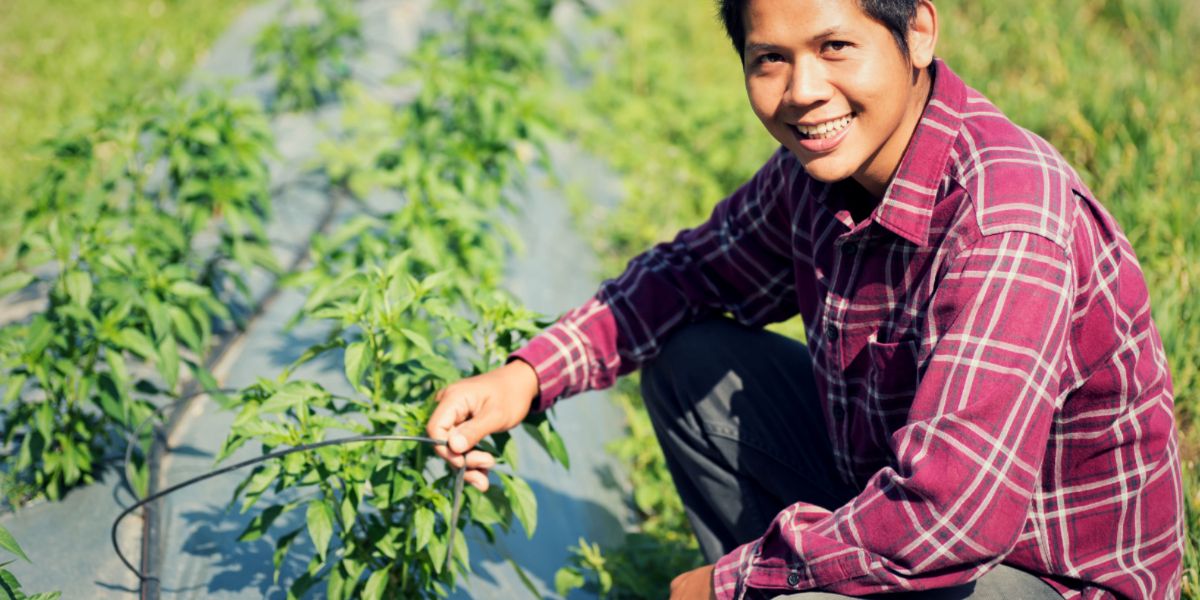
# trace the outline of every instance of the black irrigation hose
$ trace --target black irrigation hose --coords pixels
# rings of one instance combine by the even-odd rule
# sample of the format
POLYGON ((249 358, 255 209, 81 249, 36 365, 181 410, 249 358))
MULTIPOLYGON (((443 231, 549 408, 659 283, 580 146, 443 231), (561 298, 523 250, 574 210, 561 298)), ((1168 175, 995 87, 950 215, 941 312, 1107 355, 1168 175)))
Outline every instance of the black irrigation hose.
MULTIPOLYGON (((354 443, 388 441, 411 441, 446 447, 447 441, 421 436, 391 435, 364 435, 317 442, 280 450, 218 469, 187 480, 139 500, 125 510, 114 520, 111 531, 111 541, 114 551, 127 568, 137 576, 141 582, 158 579, 154 577, 147 577, 130 562, 121 551, 117 537, 119 525, 125 517, 147 504, 184 488, 211 478, 245 467, 298 452, 310 451, 322 447, 354 443)), ((446 557, 444 568, 449 567, 453 552, 454 535, 461 507, 461 500, 465 467, 465 465, 456 469, 446 557)))
MULTIPOLYGON (((168 409, 176 407, 183 403, 200 396, 216 394, 235 394, 241 391, 237 389, 203 389, 194 393, 185 395, 156 408, 153 412, 139 423, 126 437, 126 443, 122 473, 126 487, 135 499, 139 499, 129 473, 129 467, 132 461, 132 456, 138 437, 143 429, 168 409)), ((147 460, 149 460, 149 453, 147 453, 147 460)))

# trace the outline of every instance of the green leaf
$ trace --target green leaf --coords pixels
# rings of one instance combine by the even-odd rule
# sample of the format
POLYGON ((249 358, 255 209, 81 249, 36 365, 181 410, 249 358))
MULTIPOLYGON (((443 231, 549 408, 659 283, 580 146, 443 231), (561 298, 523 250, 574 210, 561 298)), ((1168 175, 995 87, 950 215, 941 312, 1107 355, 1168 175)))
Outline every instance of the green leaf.
POLYGON ((36 279, 32 274, 21 272, 13 272, 0 277, 0 297, 3 297, 26 287, 36 279))
POLYGON ((29 376, 22 374, 11 374, 8 379, 4 384, 6 389, 1 404, 10 404, 19 397, 24 388, 25 383, 29 376))
POLYGON ((140 331, 132 328, 127 328, 121 330, 117 335, 116 341, 120 346, 133 352, 144 359, 151 360, 157 357, 157 352, 154 345, 147 336, 140 331))
POLYGON ((344 367, 346 376, 351 385, 357 390, 361 390, 361 381, 367 366, 364 356, 367 346, 365 342, 360 341, 348 345, 345 350, 344 361, 344 367))
POLYGON ((323 561, 326 555, 333 530, 333 510, 328 504, 321 500, 315 500, 309 503, 306 513, 307 529, 317 552, 323 561))
POLYGON ((533 537, 537 524, 537 503, 535 495, 527 483, 519 477, 511 476, 501 473, 500 476, 504 484, 505 496, 509 499, 514 513, 525 529, 529 538, 533 537))
POLYGON ((326 590, 326 597, 332 600, 341 600, 347 596, 348 588, 354 586, 347 586, 347 578, 344 568, 344 560, 339 562, 336 566, 328 571, 326 575, 328 580, 326 590))
MULTIPOLYGON (((356 486, 354 484, 347 482, 347 489, 342 497, 339 508, 339 514, 342 522, 350 526, 354 523, 358 515, 358 502, 360 495, 354 491, 356 486)), ((337 471, 339 467, 330 467, 337 471)))
MULTIPOLYGON (((260 495, 274 483, 282 470, 281 465, 277 462, 272 462, 265 465, 259 470, 254 473, 246 480, 242 491, 248 498, 255 499, 260 495)), ((243 507, 247 510, 253 503, 251 502, 243 507)))
POLYGON ((30 562, 28 558, 15 539, 7 529, 0 525, 0 548, 1 548, 13 554, 27 562, 30 562))
MULTIPOLYGON (((475 522, 488 526, 504 523, 504 516, 499 510, 489 495, 478 491, 474 487, 468 486, 463 490, 468 502, 469 514, 475 522)), ((497 487, 493 486, 488 491, 495 493, 497 487)))
POLYGON ((93 291, 93 284, 90 274, 82 271, 73 271, 65 275, 65 284, 67 293, 73 302, 79 306, 83 307, 87 306, 93 291))
POLYGON ((167 335, 161 342, 158 355, 159 361, 158 367, 160 373, 164 379, 168 389, 173 392, 176 388, 180 370, 180 360, 176 338, 172 335, 167 335))
POLYGON ((165 304, 153 295, 145 295, 144 300, 146 310, 151 322, 154 339, 160 342, 165 339, 171 336, 172 332, 169 313, 165 304))
POLYGON ((283 387, 264 402, 259 409, 260 413, 266 414, 283 412, 290 409, 300 407, 315 397, 324 396, 323 392, 317 385, 306 382, 292 382, 283 387))
POLYGON ((516 470, 518 463, 518 449, 515 441, 509 433, 493 435, 494 439, 498 438, 498 442, 502 449, 499 458, 502 463, 510 465, 516 470))
MULTIPOLYGON (((304 597, 307 591, 315 585, 318 581, 313 572, 305 572, 293 582, 289 588, 287 596, 288 600, 298 600, 304 597)), ((310 565, 320 565, 315 556, 310 565)), ((314 568, 310 566, 310 569, 314 568)))
POLYGON ((108 364, 109 369, 118 388, 124 395, 129 386, 130 377, 127 364, 122 352, 118 349, 108 348, 105 353, 105 359, 108 364))
POLYGON ((554 430, 549 419, 543 419, 536 424, 525 422, 525 429, 552 458, 569 470, 569 457, 563 440, 560 434, 554 430))
POLYGON ((219 132, 213 127, 209 125, 200 125, 191 131, 191 134, 194 139, 208 146, 218 146, 221 142, 221 138, 219 132))
POLYGON ((429 355, 435 354, 433 349, 427 337, 410 329, 405 328, 401 328, 400 331, 407 339, 423 353, 429 355))
POLYGON ((566 566, 559 569, 555 575, 555 588, 557 593, 561 596, 565 596, 571 591, 583 587, 585 583, 585 578, 578 568, 571 566, 566 566))
POLYGON ((388 569, 379 569, 372 573, 365 585, 363 591, 363 599, 378 600, 382 598, 385 591, 388 580, 388 569))
POLYGON ((188 280, 178 280, 171 284, 169 289, 172 294, 179 297, 188 299, 208 297, 211 293, 210 289, 188 280))
POLYGON ((274 582, 277 583, 281 565, 295 539, 305 528, 300 527, 284 535, 277 540, 273 554, 273 563, 275 571, 274 578, 274 582))
POLYGON ((27 600, 27 597, 23 594, 21 585, 17 579, 6 569, 0 567, 0 590, 5 590, 6 600, 27 600))
POLYGON ((525 571, 515 560, 512 556, 508 556, 507 561, 517 574, 519 579, 525 587, 531 594, 533 598, 543 598, 537 587, 525 571))
POLYGON ((434 512, 424 507, 418 507, 413 518, 413 524, 416 534, 415 538, 417 549, 423 548, 427 545, 434 534, 435 515, 434 512))
POLYGON ((295 505, 281 505, 277 504, 266 508, 253 518, 247 525, 237 539, 240 541, 252 541, 261 538, 269 529, 272 523, 281 515, 291 509, 295 505))

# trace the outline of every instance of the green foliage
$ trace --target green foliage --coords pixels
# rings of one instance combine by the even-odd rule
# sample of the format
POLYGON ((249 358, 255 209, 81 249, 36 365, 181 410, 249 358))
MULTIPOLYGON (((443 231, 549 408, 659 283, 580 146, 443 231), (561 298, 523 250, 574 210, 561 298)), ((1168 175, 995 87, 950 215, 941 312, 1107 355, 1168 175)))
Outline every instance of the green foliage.
POLYGON ((260 114, 251 106, 208 92, 189 98, 173 98, 157 104, 115 107, 45 143, 45 151, 56 157, 31 186, 32 207, 24 217, 22 236, 1 279, 12 290, 41 278, 48 287, 48 307, 27 320, 0 327, 0 368, 5 394, 0 409, 2 443, 17 448, 4 465, 8 477, 56 500, 70 487, 92 481, 118 435, 129 431, 153 413, 153 398, 178 395, 184 369, 204 379, 202 361, 211 344, 214 324, 233 318, 226 304, 229 286, 244 288, 243 271, 255 265, 274 268, 274 259, 267 253, 264 220, 270 211, 264 157, 273 144, 260 114), (214 224, 220 241, 205 259, 197 252, 199 235, 211 229, 214 224), (140 364, 153 365, 153 376, 140 364))
POLYGON ((777 146, 749 110, 742 85, 740 65, 714 18, 714 9, 710 2, 694 2, 685 7, 651 2, 622 2, 620 8, 601 15, 595 24, 621 41, 607 53, 596 58, 595 80, 575 102, 564 107, 561 120, 572 125, 588 149, 609 161, 628 181, 625 199, 608 215, 601 207, 591 207, 587 218, 604 222, 604 231, 593 237, 599 254, 609 259, 605 269, 613 273, 635 254, 706 217, 714 203, 747 180, 777 146))
MULTIPOLYGON (((349 92, 342 137, 321 147, 330 180, 361 198, 382 187, 396 191, 403 198, 392 211, 355 216, 329 236, 319 236, 312 245, 313 267, 291 279, 308 290, 308 299, 296 319, 325 324, 330 334, 273 381, 261 381, 242 393, 243 405, 221 457, 255 441, 268 453, 272 448, 324 439, 329 432, 421 434, 429 416, 436 391, 465 376, 490 370, 540 328, 536 318, 498 290, 513 234, 497 218, 512 207, 504 194, 519 186, 526 162, 537 157, 546 128, 533 82, 544 71, 548 8, 520 0, 489 1, 449 0, 441 5, 452 20, 451 30, 426 34, 401 79, 421 85, 415 100, 399 108, 382 104, 359 89, 349 92), (312 382, 291 379, 296 367, 338 351, 353 395, 343 398, 312 382)), ((322 583, 329 598, 376 597, 432 598, 445 596, 469 565, 463 528, 473 524, 488 538, 518 522, 530 536, 537 526, 536 499, 527 483, 506 470, 517 462, 516 448, 509 434, 499 434, 480 444, 499 458, 498 484, 484 494, 468 487, 460 522, 450 522, 449 492, 453 478, 427 446, 400 442, 333 448, 260 467, 243 481, 236 496, 245 511, 269 496, 275 503, 256 514, 242 537, 257 540, 283 514, 304 507, 306 525, 276 537, 276 575, 285 561, 307 560, 305 573, 287 585, 294 598, 322 583), (313 542, 312 556, 298 557, 295 541, 305 535, 313 542), (455 530, 452 566, 443 565, 451 533, 455 530)), ((526 431, 559 462, 567 463, 564 443, 543 415, 526 422, 526 431)))
MULTIPOLYGON (((576 207, 579 219, 590 224, 591 238, 608 274, 616 274, 632 256, 706 218, 713 204, 748 179, 777 146, 748 109, 741 83, 741 69, 707 3, 670 4, 651 1, 626 3, 599 18, 594 25, 615 34, 621 42, 612 53, 601 56, 594 81, 574 103, 561 106, 564 121, 572 123, 588 148, 611 163, 627 181, 625 198, 614 210, 592 205, 576 207)), ((563 589, 578 587, 609 598, 661 598, 675 576, 703 562, 639 394, 635 375, 618 383, 613 395, 627 417, 627 435, 611 443, 609 449, 626 464, 634 492, 633 502, 642 523, 617 547, 603 549, 581 542, 555 580, 563 589)), ((788 331, 794 335, 801 330, 793 323, 788 331)))
POLYGON ((579 588, 610 599, 659 598, 677 575, 700 566, 704 562, 676 491, 635 382, 631 378, 619 382, 612 395, 625 414, 628 429, 625 436, 610 443, 608 449, 626 465, 633 491, 633 504, 641 521, 636 532, 627 533, 620 545, 602 550, 599 546, 581 540, 579 546, 571 548, 569 562, 556 575, 558 590, 579 588))
MULTIPOLYGON (((310 318, 330 325, 329 340, 310 351, 275 381, 261 381, 242 393, 242 407, 221 457, 251 441, 260 441, 264 453, 276 448, 324 440, 330 432, 422 435, 437 390, 462 377, 492 368, 538 328, 531 315, 497 293, 478 295, 470 304, 474 319, 462 316, 461 308, 448 303, 447 277, 412 278, 409 256, 402 254, 383 266, 363 269, 339 278, 336 291, 310 309, 310 318), (288 379, 293 369, 340 349, 347 378, 357 393, 349 397, 336 396, 315 383, 288 379)), ((315 549, 305 574, 289 585, 293 596, 324 580, 330 598, 385 597, 441 597, 468 566, 467 548, 463 534, 455 535, 454 569, 443 569, 450 528, 461 529, 473 523, 491 538, 496 527, 507 531, 516 520, 531 535, 536 526, 536 505, 529 487, 519 478, 500 471, 501 485, 484 494, 468 489, 460 522, 450 523, 452 478, 428 447, 405 441, 331 448, 258 468, 240 484, 237 496, 245 511, 265 497, 303 499, 276 503, 261 511, 242 534, 243 540, 259 539, 281 515, 304 507, 307 534, 315 549)), ((483 446, 497 454, 500 465, 514 465, 517 451, 509 435, 497 435, 483 446)), ((276 567, 296 552, 297 529, 276 539, 276 567)))
MULTIPOLYGON (((6 140, 0 147, 0 209, 11 215, 28 207, 23 191, 48 157, 35 152, 37 143, 77 119, 89 116, 114 99, 158 94, 179 84, 195 67, 214 40, 249 2, 245 0, 113 0, 99 3, 88 0, 6 0, 0 4, 0 96, 0 139, 6 140)), ((18 223, 8 218, 0 227, 0 240, 12 240, 19 235, 18 223)))
POLYGON ((693 541, 689 546, 686 541, 680 545, 664 544, 660 534, 633 532, 627 534, 621 544, 603 551, 599 545, 581 539, 579 545, 569 549, 570 555, 567 565, 559 569, 555 577, 556 590, 562 595, 573 589, 581 589, 607 600, 630 600, 642 598, 660 598, 675 576, 701 566, 703 561, 693 541))
POLYGON ((1190 460, 1184 463, 1184 501, 1186 513, 1186 524, 1185 528, 1187 542, 1184 549, 1184 569, 1182 581, 1182 598, 1200 598, 1200 546, 1197 542, 1197 534, 1200 530, 1200 474, 1194 461, 1190 460))
POLYGON ((260 34, 254 49, 256 74, 269 74, 274 78, 276 94, 272 109, 278 111, 311 110, 327 101, 338 97, 343 87, 351 77, 350 59, 362 51, 362 37, 359 18, 350 0, 310 0, 303 2, 297 0, 289 3, 287 17, 293 21, 273 23, 260 34))
POLYGON ((601 598, 608 598, 613 586, 613 577, 606 565, 606 560, 599 546, 580 537, 578 545, 569 548, 570 556, 569 563, 557 571, 555 577, 555 590, 561 596, 566 596, 571 590, 581 589, 597 595, 601 598), (587 573, 595 573, 594 579, 589 580, 587 573))
MULTIPOLYGON (((61 596, 60 592, 39 593, 30 596, 25 594, 20 583, 7 567, 13 561, 0 562, 0 591, 7 600, 57 600, 61 596)), ((28 563, 30 561, 15 539, 7 529, 0 525, 0 549, 5 551, 28 563)))

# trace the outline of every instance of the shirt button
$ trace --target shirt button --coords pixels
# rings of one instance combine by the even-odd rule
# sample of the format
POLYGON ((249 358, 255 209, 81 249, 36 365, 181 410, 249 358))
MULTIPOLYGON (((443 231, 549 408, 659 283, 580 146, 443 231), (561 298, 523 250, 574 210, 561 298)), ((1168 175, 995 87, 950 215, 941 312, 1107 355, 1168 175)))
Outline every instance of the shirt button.
POLYGON ((799 585, 800 579, 799 575, 795 573, 790 573, 787 578, 787 585, 791 587, 795 587, 799 585))
POLYGON ((846 416, 846 412, 844 407, 840 405, 835 405, 832 410, 833 418, 838 421, 842 421, 846 416))
POLYGON ((825 335, 828 340, 832 342, 837 340, 839 336, 839 332, 837 327, 831 323, 826 325, 825 331, 825 335))

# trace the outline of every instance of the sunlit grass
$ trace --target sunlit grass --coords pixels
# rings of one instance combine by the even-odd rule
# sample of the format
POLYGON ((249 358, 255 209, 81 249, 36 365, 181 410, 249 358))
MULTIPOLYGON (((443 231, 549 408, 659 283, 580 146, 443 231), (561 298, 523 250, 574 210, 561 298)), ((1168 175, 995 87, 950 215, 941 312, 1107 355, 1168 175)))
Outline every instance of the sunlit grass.
POLYGON ((0 6, 0 140, 0 208, 6 212, 25 205, 20 195, 39 162, 34 148, 38 141, 57 132, 66 122, 89 115, 110 101, 175 86, 189 73, 217 37, 250 0, 2 0, 0 6))

